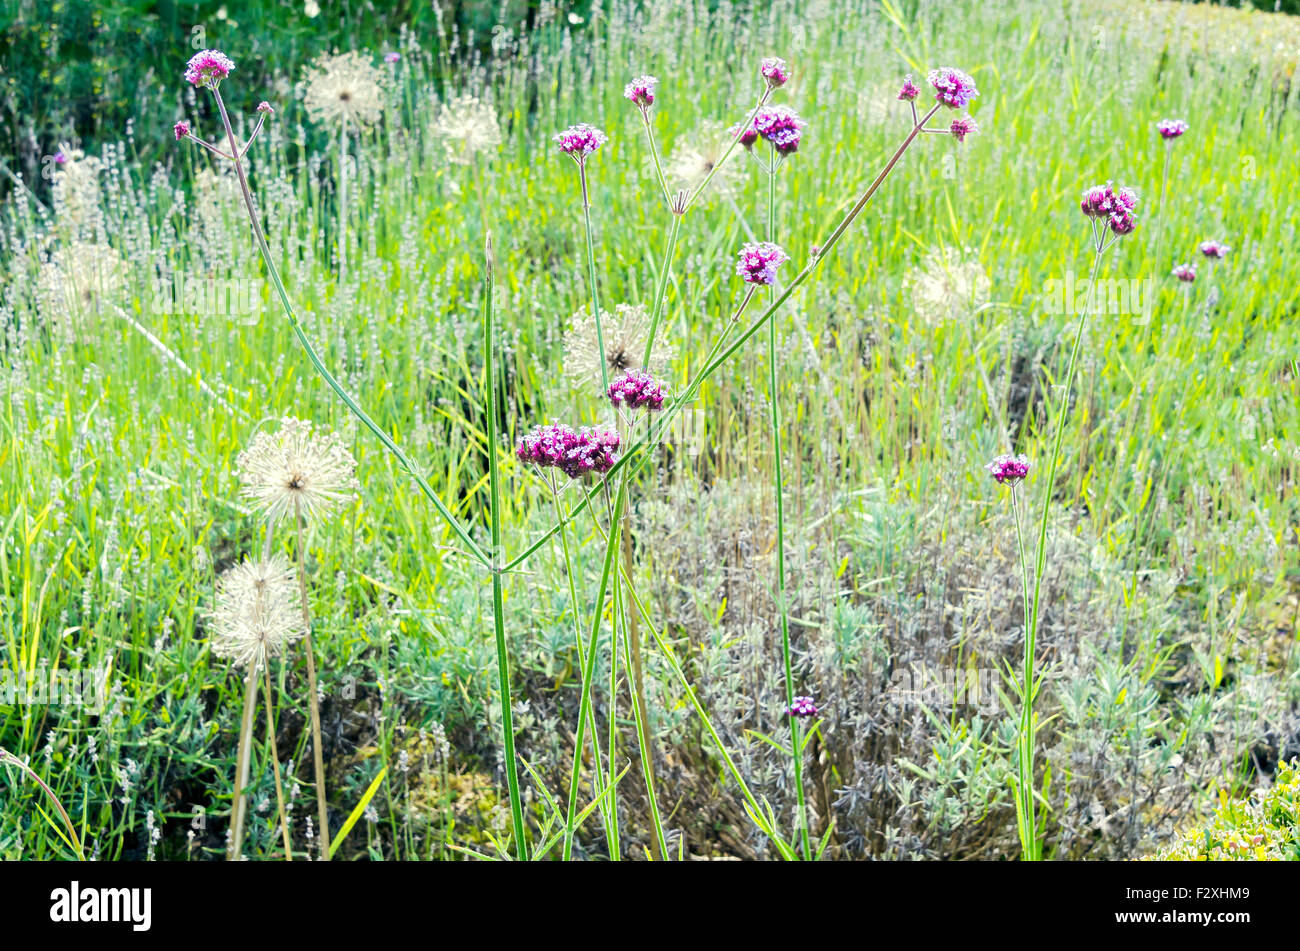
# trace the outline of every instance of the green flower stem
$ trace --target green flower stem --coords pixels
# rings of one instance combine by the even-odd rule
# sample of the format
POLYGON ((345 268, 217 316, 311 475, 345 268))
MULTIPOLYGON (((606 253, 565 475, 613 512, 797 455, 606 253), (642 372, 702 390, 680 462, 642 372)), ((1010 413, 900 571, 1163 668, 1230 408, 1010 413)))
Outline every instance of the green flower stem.
POLYGON ((486 432, 489 470, 491 543, 494 560, 492 576, 493 623, 495 637, 506 772, 517 855, 521 861, 528 861, 529 851, 519 788, 513 728, 509 660, 504 625, 503 586, 502 573, 495 565, 501 551, 501 500, 498 465, 496 383, 493 366, 494 346, 492 297, 494 276, 491 237, 489 233, 486 240, 483 331, 486 432))
MULTIPOLYGON (((290 302, 259 221, 242 162, 236 158, 233 163, 248 212, 252 229, 269 276, 297 339, 316 371, 355 416, 383 445, 414 480, 471 555, 485 567, 492 567, 491 561, 479 545, 473 540, 401 448, 371 418, 346 391, 325 365, 306 335, 290 302)), ((219 90, 214 88, 213 92, 232 149, 237 153, 236 139, 219 90)))
POLYGON ((597 335, 597 340, 600 357, 600 366, 602 385, 602 396, 609 390, 608 369, 599 304, 590 209, 589 187, 586 172, 585 158, 578 161, 582 198, 586 243, 588 272, 593 314, 597 335))
MULTIPOLYGON (((730 137, 729 146, 718 161, 695 190, 691 193, 684 206, 683 213, 691 207, 707 187, 712 178, 725 163, 739 142, 739 135, 730 137)), ((739 127, 740 131, 751 125, 758 112, 770 97, 772 87, 767 87, 758 102, 745 121, 739 127)))
MULTIPOLYGON (((571 772, 562 857, 566 862, 571 858, 582 749, 585 737, 585 729, 590 709, 591 692, 602 616, 613 563, 616 556, 618 533, 612 529, 607 535, 602 572, 594 604, 580 699, 577 736, 575 741, 573 766, 571 772)), ((626 499, 626 483, 619 486, 614 508, 614 526, 626 499)), ((611 858, 617 849, 616 839, 610 843, 611 858)), ((611 746, 609 751, 611 766, 616 756, 611 746)), ((611 722, 616 718, 611 711, 611 722)), ((617 808, 611 803, 611 811, 617 808)), ((586 506, 590 508, 589 497, 586 506)), ((616 649, 612 653, 616 657, 616 649)))
POLYGON ((656 294, 652 311, 651 322, 642 361, 642 366, 649 369, 658 327, 660 322, 673 259, 680 228, 681 216, 673 213, 662 272, 656 290, 656 294))
POLYGON ((231 843, 228 859, 235 862, 240 859, 247 812, 246 793, 250 769, 253 722, 257 687, 256 662, 250 660, 245 680, 245 694, 237 755, 235 783, 232 804, 231 843))
POLYGON ((672 198, 669 192, 663 170, 651 121, 650 121, 648 108, 642 108, 641 112, 648 139, 650 151, 654 162, 658 181, 665 199, 671 208, 672 198))
POLYGON ((322 736, 320 720, 318 683, 316 673, 306 577, 306 556, 299 499, 295 497, 294 516, 297 543, 296 548, 299 564, 298 579, 302 618, 305 631, 303 642, 307 665, 309 704, 318 814, 320 824, 319 837, 322 861, 330 861, 330 837, 322 736))
POLYGON ((267 720, 267 738, 274 775, 279 823, 282 831, 286 861, 292 861, 292 845, 287 820, 274 723, 274 712, 272 702, 272 687, 269 672, 269 658, 263 662, 265 708, 267 720))
MULTIPOLYGON (((777 339, 775 321, 775 308, 770 308, 768 317, 769 404, 773 451, 773 473, 776 509, 776 548, 777 600, 780 617, 785 696, 792 741, 791 753, 797 804, 796 820, 803 858, 807 860, 812 856, 807 825, 807 812, 802 775, 801 725, 798 717, 793 713, 794 677, 790 638, 784 550, 785 519, 780 408, 779 404, 777 339)), ((776 171, 775 166, 768 174, 767 239, 775 243, 775 217, 776 171)), ((769 299, 775 295, 775 288, 769 288, 769 299)))

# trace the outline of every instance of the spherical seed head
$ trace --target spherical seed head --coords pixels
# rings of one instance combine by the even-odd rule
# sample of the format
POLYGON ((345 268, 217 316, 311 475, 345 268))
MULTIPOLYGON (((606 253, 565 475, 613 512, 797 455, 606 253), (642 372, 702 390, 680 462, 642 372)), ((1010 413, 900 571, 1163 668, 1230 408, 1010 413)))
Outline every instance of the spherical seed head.
POLYGON ((1208 240, 1200 243, 1199 248, 1200 252, 1207 258, 1214 259, 1222 259, 1226 257, 1231 248, 1227 245, 1221 242, 1214 240, 1208 240))
POLYGON ((966 116, 952 120, 950 127, 950 133, 956 138, 959 143, 965 141, 966 136, 976 134, 980 131, 976 122, 972 117, 966 116))
POLYGON ((950 67, 943 67, 931 71, 928 75, 928 80, 935 90, 937 101, 951 108, 964 108, 979 95, 973 78, 960 70, 950 67))
POLYGON ((1179 138, 1188 131, 1189 127, 1188 123, 1184 120, 1180 119, 1172 119, 1166 118, 1157 123, 1157 129, 1162 138, 1169 141, 1179 138))
POLYGON ((815 702, 814 698, 807 696, 798 696, 793 698, 791 705, 785 708, 785 715, 806 718, 817 715, 819 709, 815 702))
POLYGON ((1030 463, 1025 455, 1002 454, 998 456, 984 467, 999 484, 1007 483, 1014 485, 1021 481, 1028 473, 1030 469, 1030 463))
POLYGON ((740 252, 736 270, 746 283, 764 286, 768 286, 774 283, 778 267, 790 258, 779 246, 770 242, 746 243, 740 252))
POLYGON ((345 53, 318 56, 306 71, 298 86, 307 113, 314 121, 337 125, 345 124, 353 130, 374 125, 382 116, 384 87, 389 78, 389 73, 373 65, 369 57, 354 50, 345 53))
POLYGON ((1172 276, 1176 277, 1180 281, 1186 283, 1193 283, 1196 278, 1196 269, 1194 265, 1185 263, 1175 266, 1171 272, 1172 276))
POLYGON ((214 607, 210 616, 213 630, 211 645, 214 655, 231 658, 237 666, 261 662, 265 657, 277 654, 288 644, 307 633, 299 606, 295 602, 298 592, 296 574, 284 555, 276 554, 265 560, 247 560, 226 571, 218 580, 214 607))
POLYGON ((245 497, 253 501, 268 521, 274 523, 287 513, 299 513, 311 524, 316 524, 339 506, 354 498, 358 485, 354 475, 356 462, 335 433, 315 433, 309 422, 285 416, 277 432, 259 431, 250 446, 237 457, 236 468, 245 497))
POLYGON ((905 78, 897 97, 901 101, 913 101, 920 95, 920 90, 914 83, 911 75, 909 74, 905 78))
POLYGON ((188 61, 184 76, 185 81, 196 87, 216 88, 235 68, 233 62, 219 50, 210 49, 198 52, 188 61))
POLYGON ((173 128, 174 134, 177 141, 181 140, 190 134, 190 126, 186 121, 183 120, 176 122, 173 128))
POLYGON ((490 154, 500 146, 502 139, 497 113, 491 105, 472 95, 462 95, 453 97, 440 104, 433 127, 435 132, 442 139, 447 159, 454 164, 469 165, 479 153, 490 154))
POLYGON ((644 75, 633 79, 625 86, 624 97, 640 108, 647 108, 655 102, 655 92, 658 82, 654 76, 644 75))
POLYGON ((760 72, 767 82, 769 88, 775 89, 785 84, 789 78, 788 66, 785 60, 778 57, 767 57, 762 60, 760 66, 760 72))
POLYGON ((569 155, 580 161, 593 154, 608 141, 608 136, 600 130, 588 124, 579 123, 553 136, 561 152, 569 155))

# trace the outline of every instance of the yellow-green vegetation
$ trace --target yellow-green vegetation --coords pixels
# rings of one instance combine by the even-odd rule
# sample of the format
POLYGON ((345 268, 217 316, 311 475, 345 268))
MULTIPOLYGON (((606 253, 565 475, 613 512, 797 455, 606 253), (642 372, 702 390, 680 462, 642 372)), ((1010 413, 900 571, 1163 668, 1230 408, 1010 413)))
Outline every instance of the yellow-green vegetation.
POLYGON ((1218 794, 1219 803, 1210 821, 1181 833, 1175 841, 1151 857, 1163 860, 1220 861, 1263 860, 1300 860, 1300 769, 1291 764, 1281 763, 1271 786, 1254 790, 1247 798, 1235 798, 1222 789, 1218 794))

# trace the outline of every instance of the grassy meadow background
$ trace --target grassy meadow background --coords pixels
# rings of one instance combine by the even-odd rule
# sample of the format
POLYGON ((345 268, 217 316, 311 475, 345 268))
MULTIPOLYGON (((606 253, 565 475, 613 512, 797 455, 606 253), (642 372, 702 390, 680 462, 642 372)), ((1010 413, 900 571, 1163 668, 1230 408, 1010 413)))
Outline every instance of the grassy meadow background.
MULTIPOLYGON (((753 108, 761 56, 786 56, 794 77, 779 95, 809 122, 804 144, 778 177, 777 239, 800 267, 909 131, 907 108, 894 99, 903 76, 950 64, 975 75, 980 134, 963 144, 923 135, 817 275, 779 315, 792 627, 799 681, 826 711, 804 769, 815 834, 831 828, 828 858, 1015 858, 1018 849, 1008 780, 1016 719, 1003 708, 999 668, 1019 655, 1021 608, 1014 522, 983 463, 1008 449, 1046 455, 1045 395, 1062 376, 1075 319, 1052 305, 1051 283, 1085 278, 1091 261, 1080 191, 1110 178, 1139 192, 1139 230, 1105 258, 1102 277, 1147 283, 1151 319, 1104 311, 1089 320, 1058 482, 1040 646, 1048 856, 1087 859, 1240 852, 1215 810, 1271 784, 1280 762, 1300 757, 1296 560, 1300 264, 1295 207, 1300 19, 1167 2, 779 2, 752 6, 684 1, 505 14, 486 46, 424 19, 396 35, 314 39, 310 22, 282 8, 294 53, 278 58, 270 25, 206 23, 206 40, 238 64, 221 92, 244 124, 261 98, 279 110, 250 155, 253 187, 292 299, 337 376, 422 467, 433 486, 486 539, 487 452, 501 452, 507 550, 519 552, 553 517, 549 492, 513 459, 514 437, 541 422, 595 423, 602 406, 565 375, 564 333, 588 298, 577 174, 549 137, 574 122, 592 122, 611 136, 590 167, 602 305, 651 303, 668 224, 636 112, 621 94, 631 75, 658 76, 655 131, 671 166, 753 108), (347 228, 338 229, 338 142, 310 123, 295 92, 303 61, 332 45, 368 52, 389 76, 383 122, 352 142, 347 228), (485 446, 479 313, 486 230, 496 245, 503 445, 485 446), (494 106, 504 142, 477 165, 455 164, 435 126, 440 100, 468 92, 494 106), (1167 275, 1210 237, 1234 250, 1188 288, 1167 275), (1185 117, 1161 209, 1161 117, 1185 117), (980 690, 909 690, 968 670, 980 690)), ((154 307, 156 280, 241 280, 262 270, 237 194, 202 150, 173 144, 169 125, 184 116, 212 140, 217 118, 179 77, 191 50, 183 16, 130 128, 94 130, 91 202, 70 208, 34 170, 72 134, 55 123, 33 128, 35 167, 12 159, 0 226, 0 663, 12 670, 107 670, 105 709, 0 700, 0 743, 43 777, 100 859, 215 859, 224 853, 241 698, 239 674, 209 654, 206 620, 216 575, 261 544, 257 519, 239 496, 233 461, 259 428, 292 414, 343 433, 359 463, 361 500, 308 542, 333 832, 388 769, 338 858, 459 858, 507 834, 489 587, 405 476, 319 382, 266 289, 256 317, 154 307), (72 322, 53 319, 40 288, 75 259, 114 273, 111 302, 72 322)), ((794 802, 788 760, 762 739, 783 727, 765 359, 755 341, 704 386, 690 423, 640 479, 634 496, 635 576, 741 770, 789 829, 794 802)), ((567 786, 580 684, 563 559, 548 543, 506 582, 524 792, 535 823, 567 786)), ((661 656, 645 654, 660 801, 675 853, 696 857, 772 857, 661 656)), ((761 172, 738 159, 705 206, 685 218, 662 331, 675 390, 692 378, 740 297, 734 254, 762 222, 761 172)), ((295 850, 307 855, 306 818, 314 815, 299 653, 275 665, 279 746, 292 789, 295 850)), ((0 857, 67 858, 39 789, 14 768, 0 768, 0 857)), ((623 857, 643 857, 651 830, 635 768, 618 788, 623 857)), ((272 777, 258 766, 247 855, 278 858, 272 777)), ((596 718, 636 758, 626 690, 614 698, 597 677, 596 718)), ((580 598, 600 575, 599 536, 588 518, 577 523, 580 598)), ((1279 832, 1250 845, 1268 857, 1300 857, 1294 795, 1279 832)), ((604 859, 611 846, 594 820, 578 834, 578 855, 604 859)), ((129 68, 123 48, 96 53, 129 68)))

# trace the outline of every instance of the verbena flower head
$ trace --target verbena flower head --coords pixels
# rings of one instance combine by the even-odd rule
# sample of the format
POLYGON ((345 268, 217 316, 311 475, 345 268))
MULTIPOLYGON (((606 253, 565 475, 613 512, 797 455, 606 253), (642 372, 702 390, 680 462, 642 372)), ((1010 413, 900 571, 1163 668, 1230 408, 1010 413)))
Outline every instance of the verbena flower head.
POLYGON ((563 423, 536 427, 531 433, 520 438, 516 448, 516 456, 522 462, 544 468, 556 468, 571 478, 576 479, 589 475, 606 473, 617 462, 620 437, 615 430, 584 428, 576 431, 563 423))
POLYGON ((358 485, 354 475, 356 462, 335 433, 316 433, 309 422, 285 416, 277 432, 259 431, 249 447, 237 457, 236 472, 243 486, 243 496, 252 500, 270 522, 274 523, 286 514, 297 512, 313 525, 354 497, 358 485))
POLYGON ((1030 469, 1029 459, 1024 455, 1003 454, 998 456, 984 467, 996 481, 1001 484, 1008 483, 1014 485, 1026 477, 1030 469))
POLYGON ((184 76, 185 81, 196 87, 216 88, 235 68, 234 63, 220 50, 209 49, 198 52, 188 61, 184 76))
POLYGON ((752 123, 742 127, 742 124, 738 123, 728 130, 728 134, 733 138, 737 138, 740 144, 751 151, 758 138, 758 133, 752 123))
POLYGON ((260 114, 273 115, 275 111, 268 101, 263 100, 257 105, 256 112, 260 114))
POLYGON ((1170 119, 1166 118, 1157 123, 1157 129, 1162 138, 1167 141, 1176 139, 1180 137, 1188 131, 1189 127, 1188 123, 1184 120, 1180 119, 1170 119))
POLYGON ((953 120, 950 126, 950 133, 956 138, 958 142, 964 142, 966 136, 976 134, 980 131, 976 122, 973 117, 965 116, 953 120))
POLYGON ((815 702, 814 698, 807 696, 795 696, 790 706, 786 707, 785 712, 786 716, 793 716, 803 718, 808 718, 817 715, 819 709, 815 702))
POLYGON ((373 65, 368 57, 358 52, 352 51, 341 54, 320 56, 312 62, 299 85, 306 111, 314 121, 338 125, 345 123, 354 129, 372 126, 381 117, 383 101, 383 86, 388 77, 386 73, 373 65))
POLYGON ((579 123, 557 134, 553 138, 562 152, 581 162, 608 142, 608 136, 600 130, 586 123, 579 123))
POLYGON ((644 408, 650 411, 658 411, 663 408, 664 396, 661 384, 646 370, 632 370, 622 377, 611 382, 606 394, 615 408, 624 405, 631 411, 644 408))
POLYGON ((1200 252, 1207 258, 1214 259, 1224 259, 1232 247, 1215 240, 1208 240, 1200 243, 1199 248, 1200 252))
POLYGON ((453 97, 440 105, 433 127, 434 132, 442 139, 448 160, 454 164, 469 165, 479 153, 488 153, 497 149, 503 141, 496 112, 490 105, 471 95, 453 97))
POLYGON ((1191 283, 1195 281, 1196 277, 1196 270, 1195 265, 1184 263, 1175 266, 1170 273, 1180 281, 1186 283, 1191 283))
POLYGON ((778 267, 790 258, 777 244, 769 242, 746 243, 742 248, 737 264, 736 272, 748 283, 757 285, 768 286, 775 282, 778 267))
POLYGON ((775 89, 785 84, 789 78, 788 66, 785 60, 777 57, 768 57, 761 60, 760 71, 770 88, 775 89))
POLYGON ((265 560, 246 560, 223 573, 217 582, 215 603, 211 616, 213 631, 211 645, 214 655, 231 658, 237 666, 261 662, 265 657, 277 654, 289 643, 303 636, 306 632, 300 608, 295 604, 297 581, 293 568, 284 556, 278 553, 265 560))
POLYGON ((394 51, 386 52, 383 58, 385 63, 395 63, 401 60, 401 53, 394 51))
POLYGON ((68 156, 62 151, 57 151, 53 157, 54 162, 59 165, 65 165, 68 161, 68 156))
POLYGON ((174 134, 177 141, 181 140, 189 135, 191 130, 189 125, 186 121, 182 120, 175 123, 173 128, 174 134))
POLYGON ((801 131, 805 124, 791 107, 784 105, 776 105, 762 107, 756 114, 753 121, 753 127, 757 134, 769 142, 775 151, 783 156, 795 153, 800 144, 801 131))
POLYGON ((928 80, 935 90, 937 101, 951 108, 964 108, 979 95, 973 78, 960 70, 950 67, 943 67, 931 71, 928 75, 928 80))
POLYGON ((1123 188, 1115 189, 1109 181, 1104 185, 1093 186, 1084 191, 1080 204, 1082 212, 1090 218, 1103 220, 1115 235, 1122 236, 1132 233, 1136 226, 1136 216, 1135 212, 1138 202, 1137 196, 1131 189, 1123 188))
POLYGON ((647 108, 655 102, 655 90, 659 81, 654 76, 644 75, 633 79, 624 88, 624 97, 640 108, 647 108))
POLYGON ((911 75, 909 74, 905 78, 897 97, 901 101, 913 101, 920 95, 920 90, 914 83, 911 75))

